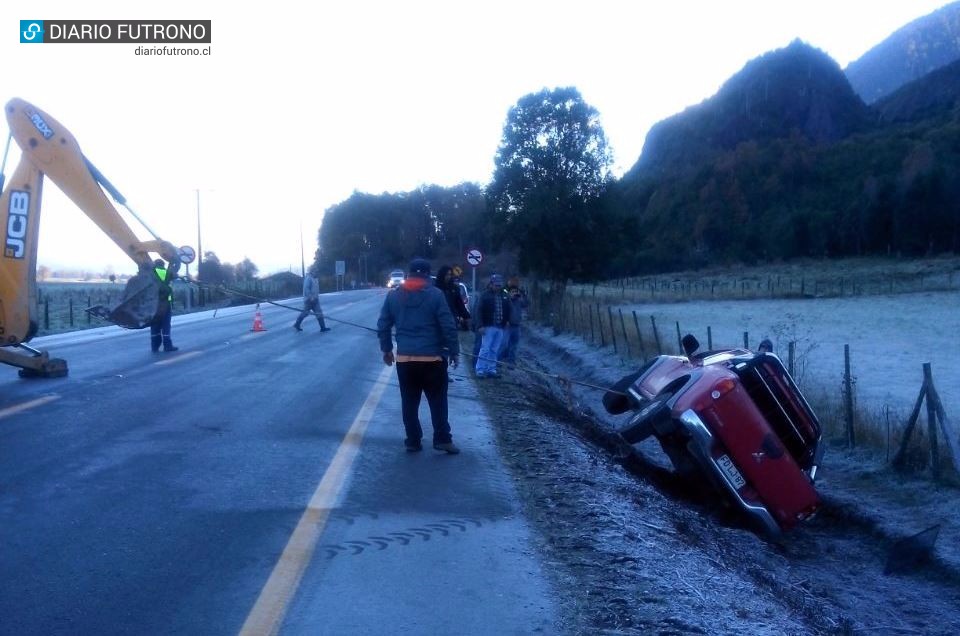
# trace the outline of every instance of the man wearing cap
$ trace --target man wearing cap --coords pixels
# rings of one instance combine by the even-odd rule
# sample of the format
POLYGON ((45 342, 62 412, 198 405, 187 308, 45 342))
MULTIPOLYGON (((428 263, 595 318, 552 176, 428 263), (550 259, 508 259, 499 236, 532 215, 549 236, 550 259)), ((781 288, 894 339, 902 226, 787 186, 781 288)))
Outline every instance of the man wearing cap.
POLYGON ((420 395, 426 395, 430 410, 433 432, 433 448, 451 454, 460 453, 459 448, 453 444, 448 417, 446 358, 452 368, 458 367, 459 343, 454 319, 443 293, 430 282, 430 262, 417 258, 409 264, 409 274, 404 282, 387 294, 378 319, 378 335, 384 363, 390 367, 395 361, 402 402, 402 418, 406 434, 405 445, 408 452, 422 451, 422 429, 419 419, 420 395), (394 328, 396 333, 397 352, 394 356, 391 332, 394 328))
POLYGON ((171 339, 172 291, 171 282, 176 277, 180 264, 179 260, 172 261, 169 266, 165 265, 164 261, 158 258, 154 262, 152 273, 158 279, 159 295, 159 302, 157 311, 151 324, 151 348, 154 353, 160 351, 161 343, 165 352, 177 351, 178 347, 174 346, 171 339))
POLYGON ((476 361, 475 371, 478 378, 495 378, 500 376, 497 367, 498 354, 502 345, 506 327, 510 320, 511 304, 509 299, 503 291, 503 277, 498 274, 491 274, 489 281, 489 285, 480 298, 478 316, 473 316, 478 322, 478 331, 481 335, 481 346, 479 355, 476 361))

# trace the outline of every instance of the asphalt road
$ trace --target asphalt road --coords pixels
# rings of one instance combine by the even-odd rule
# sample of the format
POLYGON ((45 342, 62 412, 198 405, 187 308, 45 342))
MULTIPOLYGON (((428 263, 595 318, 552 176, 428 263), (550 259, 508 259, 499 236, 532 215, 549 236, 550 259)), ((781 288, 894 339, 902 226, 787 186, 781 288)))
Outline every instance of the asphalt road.
MULTIPOLYGON (((550 583, 531 547, 529 531, 472 382, 463 371, 451 385, 451 424, 463 454, 405 453, 395 373, 382 365, 374 333, 339 321, 373 327, 384 295, 382 289, 321 296, 332 331, 323 334, 311 317, 300 334, 290 328, 296 313, 279 307, 261 306, 266 332, 252 333, 253 306, 175 317, 172 336, 180 352, 151 354, 148 332, 105 328, 35 339, 31 344, 68 360, 70 376, 60 379, 21 380, 13 367, 0 367, 0 634, 467 634, 551 632, 557 614, 550 583)), ((425 403, 420 410, 429 441, 429 420, 425 403)))

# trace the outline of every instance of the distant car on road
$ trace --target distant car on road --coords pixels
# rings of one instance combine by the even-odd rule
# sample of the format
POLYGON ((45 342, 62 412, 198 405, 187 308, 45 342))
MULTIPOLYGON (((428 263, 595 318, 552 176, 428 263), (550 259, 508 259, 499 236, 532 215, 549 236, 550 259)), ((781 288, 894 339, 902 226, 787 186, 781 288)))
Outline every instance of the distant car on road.
POLYGON ((386 283, 386 288, 392 289, 400 285, 404 282, 405 278, 405 272, 402 270, 393 270, 390 274, 386 283))
POLYGON ((739 349, 712 351, 694 355, 699 345, 689 334, 683 340, 687 356, 662 355, 649 361, 636 372, 621 379, 602 399, 607 412, 617 414, 633 410, 633 416, 619 434, 632 445, 654 435, 680 475, 703 477, 772 537, 814 515, 821 503, 813 483, 823 453, 821 424, 776 354, 739 349))

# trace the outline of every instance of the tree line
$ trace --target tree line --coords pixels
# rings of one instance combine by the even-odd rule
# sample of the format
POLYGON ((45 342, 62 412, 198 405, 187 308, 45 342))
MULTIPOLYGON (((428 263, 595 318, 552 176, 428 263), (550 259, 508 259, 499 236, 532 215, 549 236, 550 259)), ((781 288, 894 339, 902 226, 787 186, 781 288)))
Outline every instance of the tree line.
POLYGON ((730 149, 720 150, 681 170, 652 173, 634 169, 618 181, 611 174, 612 155, 596 109, 585 102, 575 87, 539 91, 521 98, 508 113, 495 158, 495 172, 489 184, 464 183, 451 188, 428 185, 410 192, 371 194, 357 192, 325 211, 313 271, 333 272, 333 261, 366 259, 367 270, 378 274, 408 262, 414 256, 460 262, 467 246, 514 254, 520 271, 557 281, 587 281, 719 264, 750 263, 797 258, 878 255, 920 256, 960 249, 960 116, 954 109, 923 120, 874 128, 832 143, 817 142, 795 132, 784 137, 747 140, 730 149))

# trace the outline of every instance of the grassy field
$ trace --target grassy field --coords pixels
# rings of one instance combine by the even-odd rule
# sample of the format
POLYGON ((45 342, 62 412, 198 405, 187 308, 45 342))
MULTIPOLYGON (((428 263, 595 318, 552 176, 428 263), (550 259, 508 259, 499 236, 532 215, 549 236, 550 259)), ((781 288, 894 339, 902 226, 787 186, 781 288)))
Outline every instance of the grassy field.
POLYGON ((568 292, 581 298, 588 297, 612 301, 618 299, 633 302, 666 302, 696 299, 820 297, 869 295, 960 289, 960 257, 945 256, 936 258, 912 260, 898 259, 850 259, 834 261, 800 261, 749 267, 714 267, 696 271, 678 272, 645 277, 619 279, 584 285, 569 285, 568 292))
MULTIPOLYGON (((823 418, 829 438, 840 439, 844 436, 843 387, 845 345, 850 350, 855 432, 860 443, 889 452, 897 443, 922 383, 922 364, 932 363, 935 383, 948 415, 956 421, 960 414, 960 366, 955 335, 960 327, 960 258, 939 258, 920 261, 865 260, 803 263, 759 268, 687 272, 643 280, 657 289, 640 293, 626 281, 567 286, 563 294, 547 285, 534 286, 530 315, 562 332, 578 334, 588 345, 603 349, 621 360, 639 361, 663 353, 678 354, 680 333, 694 333, 704 349, 740 346, 755 347, 761 338, 769 338, 823 418), (758 290, 756 282, 778 280, 794 280, 794 293, 786 293, 787 285, 761 284, 758 290), (800 280, 822 293, 797 294, 800 280)), ((923 431, 916 438, 922 447, 925 443, 923 431)), ((912 455, 924 459, 922 451, 912 455)))

